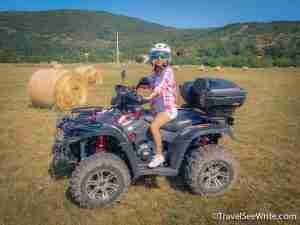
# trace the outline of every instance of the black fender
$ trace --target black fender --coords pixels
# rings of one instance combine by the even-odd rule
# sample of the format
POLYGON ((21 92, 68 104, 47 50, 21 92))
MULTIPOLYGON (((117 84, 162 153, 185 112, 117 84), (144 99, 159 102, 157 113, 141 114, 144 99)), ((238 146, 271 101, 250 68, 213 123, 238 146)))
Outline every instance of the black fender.
POLYGON ((138 171, 137 158, 134 152, 134 150, 132 144, 128 139, 128 138, 121 129, 116 126, 109 124, 103 123, 101 127, 100 128, 93 131, 94 132, 89 132, 77 139, 72 141, 73 142, 81 141, 86 139, 87 138, 101 136, 110 136, 116 138, 119 142, 123 152, 126 156, 129 162, 129 168, 132 172, 134 177, 137 176, 138 171))
POLYGON ((172 153, 171 155, 170 164, 171 168, 178 170, 179 170, 182 162, 184 158, 186 152, 192 141, 196 138, 204 135, 215 134, 226 134, 231 135, 231 131, 232 132, 230 127, 218 128, 207 128, 191 127, 187 127, 176 137, 174 142, 171 144, 170 148, 172 153))

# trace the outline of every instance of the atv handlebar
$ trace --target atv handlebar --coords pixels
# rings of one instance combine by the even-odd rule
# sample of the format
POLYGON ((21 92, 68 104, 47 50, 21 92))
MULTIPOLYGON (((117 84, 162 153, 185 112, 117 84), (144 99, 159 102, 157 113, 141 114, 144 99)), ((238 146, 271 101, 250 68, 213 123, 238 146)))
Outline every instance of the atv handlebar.
MULTIPOLYGON (((147 100, 142 96, 138 94, 137 93, 137 88, 135 87, 130 87, 123 85, 119 84, 115 86, 115 89, 117 96, 113 97, 111 103, 112 107, 116 107, 121 108, 125 107, 126 109, 126 105, 142 105, 146 104, 150 101, 148 100, 147 100)), ((103 107, 95 106, 86 106, 82 107, 77 107, 72 109, 70 113, 84 113, 99 112, 103 110, 104 109, 103 107)))
POLYGON ((141 105, 145 104, 149 102, 149 100, 144 99, 144 97, 138 94, 137 95, 136 87, 130 87, 123 85, 116 85, 115 88, 115 90, 117 94, 118 95, 127 97, 128 100, 132 102, 135 102, 141 105))

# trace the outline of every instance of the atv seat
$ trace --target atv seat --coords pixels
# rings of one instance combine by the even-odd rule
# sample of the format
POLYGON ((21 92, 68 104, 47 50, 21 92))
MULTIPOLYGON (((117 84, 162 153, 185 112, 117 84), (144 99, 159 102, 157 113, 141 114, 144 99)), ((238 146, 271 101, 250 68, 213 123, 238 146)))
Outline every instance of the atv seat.
MULTIPOLYGON (((176 118, 172 120, 160 128, 163 130, 171 132, 176 132, 183 129, 188 126, 190 126, 192 125, 192 121, 191 120, 187 118, 183 118, 183 113, 181 113, 181 110, 178 110, 178 114, 176 118)), ((146 122, 152 123, 154 119, 154 116, 150 113, 148 114, 146 114, 144 118, 146 122)))

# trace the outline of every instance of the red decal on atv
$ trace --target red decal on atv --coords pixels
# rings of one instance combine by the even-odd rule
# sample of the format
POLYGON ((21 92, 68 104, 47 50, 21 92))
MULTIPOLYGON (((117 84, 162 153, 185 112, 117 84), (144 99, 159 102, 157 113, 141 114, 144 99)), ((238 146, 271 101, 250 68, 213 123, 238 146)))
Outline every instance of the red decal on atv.
POLYGON ((100 152, 105 151, 106 143, 107 139, 106 141, 106 137, 102 136, 98 136, 96 139, 96 152, 100 152))
POLYGON ((136 134, 132 132, 133 133, 129 133, 128 135, 128 139, 131 141, 134 141, 136 138, 136 134))

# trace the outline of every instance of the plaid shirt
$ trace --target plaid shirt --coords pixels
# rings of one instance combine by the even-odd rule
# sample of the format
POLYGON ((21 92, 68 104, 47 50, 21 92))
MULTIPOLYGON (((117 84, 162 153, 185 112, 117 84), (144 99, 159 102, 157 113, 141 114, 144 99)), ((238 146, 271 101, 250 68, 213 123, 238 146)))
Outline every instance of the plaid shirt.
POLYGON ((160 95, 159 96, 153 99, 152 104, 154 106, 157 104, 162 104, 162 106, 156 106, 156 108, 158 108, 163 109, 158 111, 162 111, 168 112, 170 113, 175 111, 176 109, 176 99, 177 91, 176 84, 173 71, 171 67, 167 67, 162 73, 164 74, 160 75, 152 75, 152 79, 153 77, 155 78, 156 77, 159 82, 154 82, 154 92, 158 93, 160 95))

